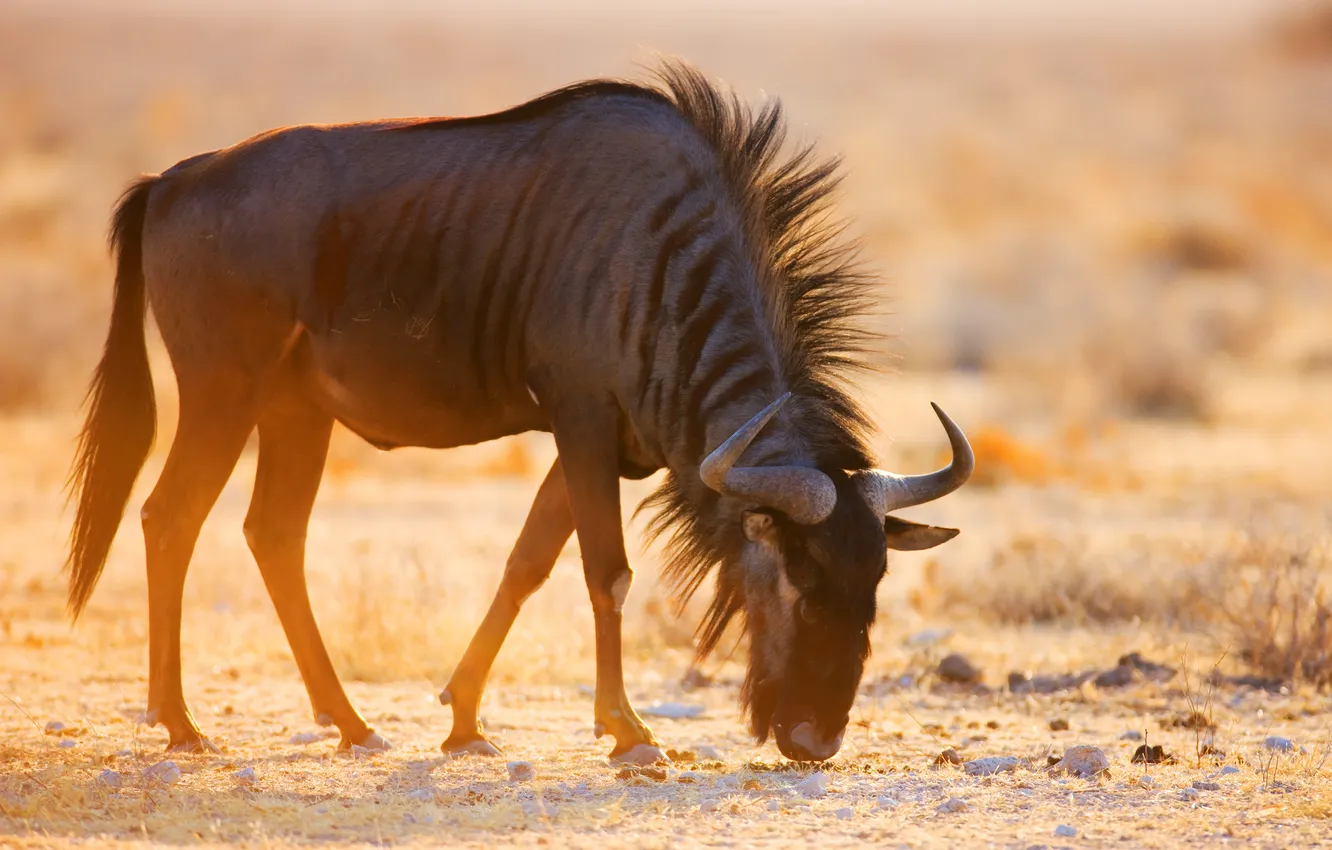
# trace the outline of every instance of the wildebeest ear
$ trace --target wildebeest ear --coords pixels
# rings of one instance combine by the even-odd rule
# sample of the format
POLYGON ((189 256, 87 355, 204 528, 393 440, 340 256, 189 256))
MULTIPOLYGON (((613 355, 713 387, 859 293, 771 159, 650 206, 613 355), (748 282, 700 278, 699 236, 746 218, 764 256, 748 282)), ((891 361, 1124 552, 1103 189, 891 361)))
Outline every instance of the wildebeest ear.
POLYGON ((961 532, 957 529, 931 526, 903 520, 892 516, 887 516, 884 523, 888 549, 900 551, 912 551, 928 549, 939 545, 955 537, 961 532))
POLYGON ((775 526, 773 518, 768 513, 757 511, 744 511, 742 518, 743 530, 746 538, 752 542, 759 542, 771 536, 775 526))

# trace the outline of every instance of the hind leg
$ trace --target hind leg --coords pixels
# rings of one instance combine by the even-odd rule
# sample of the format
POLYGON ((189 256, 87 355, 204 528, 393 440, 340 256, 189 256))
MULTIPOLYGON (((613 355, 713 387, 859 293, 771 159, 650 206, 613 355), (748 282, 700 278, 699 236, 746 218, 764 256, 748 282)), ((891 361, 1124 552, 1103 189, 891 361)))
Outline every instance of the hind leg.
POLYGON ((447 753, 470 753, 482 755, 497 755, 501 752, 484 737, 478 718, 479 704, 490 669, 523 603, 549 577, 557 557, 574 530, 561 466, 557 459, 540 487, 518 540, 509 558, 499 587, 492 603, 440 697, 441 703, 452 706, 454 721, 451 733, 440 749, 447 753))
POLYGON ((279 384, 259 419, 259 452, 255 488, 244 526, 246 539, 254 555, 308 691, 315 719, 321 725, 336 725, 341 733, 340 750, 356 745, 374 749, 388 749, 387 741, 370 729, 345 694, 325 648, 309 602, 305 572, 305 542, 308 523, 324 467, 333 419, 306 399, 298 387, 279 384))
POLYGON ((226 482, 254 425, 251 406, 222 386, 182 387, 178 430, 162 472, 141 513, 147 564, 149 611, 149 691, 146 721, 150 726, 162 722, 169 734, 169 751, 217 750, 200 732, 184 700, 181 679, 180 634, 184 580, 201 526, 226 482))

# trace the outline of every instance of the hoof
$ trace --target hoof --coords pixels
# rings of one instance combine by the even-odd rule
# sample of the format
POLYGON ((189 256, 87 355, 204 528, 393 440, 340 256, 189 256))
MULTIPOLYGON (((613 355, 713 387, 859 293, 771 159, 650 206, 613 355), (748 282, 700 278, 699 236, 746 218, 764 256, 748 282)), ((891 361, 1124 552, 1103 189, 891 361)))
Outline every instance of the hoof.
POLYGON ((177 754, 205 753, 220 754, 221 750, 205 737, 198 737, 170 744, 166 748, 166 753, 177 754))
POLYGON ((439 693, 438 697, 439 703, 443 706, 451 706, 453 699, 451 692, 447 687, 439 693))
POLYGON ((610 755, 609 759, 612 764, 621 765, 647 766, 660 763, 671 763, 669 757, 656 745, 643 743, 634 746, 623 752, 614 752, 610 755))
POLYGON ((348 752, 358 748, 369 751, 385 751, 391 749, 391 744, 378 733, 371 730, 360 742, 354 742, 344 736, 339 743, 338 750, 342 752, 348 752))
POLYGON ((446 740, 441 746, 440 751, 448 755, 459 756, 471 755, 486 757, 498 757, 504 755, 501 750, 485 738, 481 737, 462 741, 446 740))

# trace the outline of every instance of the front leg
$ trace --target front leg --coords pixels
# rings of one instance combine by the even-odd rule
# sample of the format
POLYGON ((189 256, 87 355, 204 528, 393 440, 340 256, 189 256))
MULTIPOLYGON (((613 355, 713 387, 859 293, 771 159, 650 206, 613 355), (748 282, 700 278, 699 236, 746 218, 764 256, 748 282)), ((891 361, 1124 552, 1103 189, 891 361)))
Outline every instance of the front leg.
POLYGON ((620 511, 617 436, 617 409, 608 402, 580 402, 554 405, 552 424, 583 560, 585 576, 594 615, 597 677, 594 716, 597 737, 609 732, 617 742, 610 755, 611 761, 647 764, 666 759, 651 732, 632 707, 625 691, 622 667, 622 608, 633 578, 625 551, 620 511))

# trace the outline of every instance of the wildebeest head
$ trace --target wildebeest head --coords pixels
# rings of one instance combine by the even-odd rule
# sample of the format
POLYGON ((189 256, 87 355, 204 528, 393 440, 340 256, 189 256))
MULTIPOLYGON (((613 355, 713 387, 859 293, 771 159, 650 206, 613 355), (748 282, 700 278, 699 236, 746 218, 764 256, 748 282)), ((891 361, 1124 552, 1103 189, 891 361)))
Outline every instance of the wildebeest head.
POLYGON ((809 467, 736 467, 735 462, 788 397, 788 393, 758 414, 703 461, 701 479, 717 492, 755 504, 740 517, 744 541, 733 562, 723 566, 723 585, 744 613, 750 644, 749 668, 744 691, 753 733, 762 741, 773 734, 783 755, 796 760, 825 760, 838 752, 869 650, 869 631, 875 616, 875 591, 886 570, 886 549, 911 550, 930 548, 956 536, 957 530, 916 524, 889 516, 891 511, 937 499, 963 485, 975 464, 964 433, 935 405, 952 446, 953 460, 948 467, 927 475, 903 476, 879 470, 820 470, 809 467))

